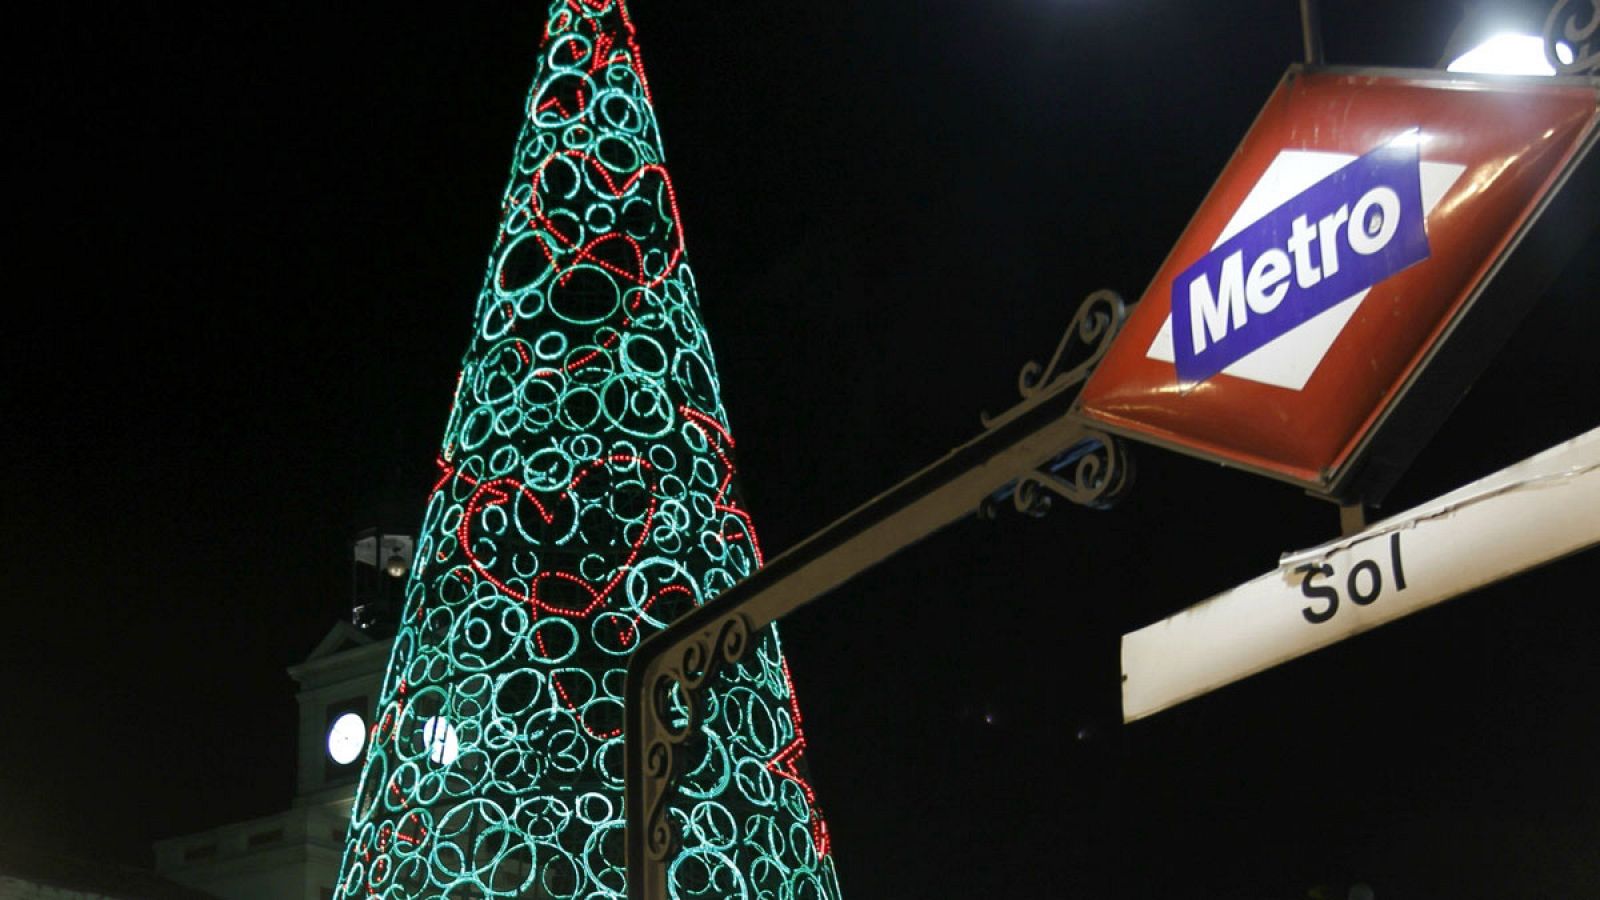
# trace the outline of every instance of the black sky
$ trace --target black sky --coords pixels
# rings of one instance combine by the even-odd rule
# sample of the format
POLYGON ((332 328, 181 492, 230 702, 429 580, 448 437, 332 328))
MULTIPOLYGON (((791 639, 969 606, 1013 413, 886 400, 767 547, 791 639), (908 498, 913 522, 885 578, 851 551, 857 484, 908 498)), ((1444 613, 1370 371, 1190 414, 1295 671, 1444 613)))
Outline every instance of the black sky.
MULTIPOLYGON (((0 839, 138 864, 153 840, 281 809, 293 793, 293 686, 284 674, 348 608, 347 540, 388 499, 419 518, 542 29, 541 5, 494 2, 460 13, 231 4, 188 16, 161 7, 56 8, 14 34, 8 190, 14 241, 3 335, 0 631, 0 839)), ((1116 636, 1272 567, 1279 553, 1333 536, 1335 509, 1282 486, 1145 447, 1134 492, 1119 510, 963 522, 793 618, 786 632, 846 894, 858 898, 966 896, 1303 897, 1311 886, 1370 882, 1379 898, 1600 895, 1598 559, 1593 551, 1425 613, 1127 729, 1116 726, 1116 636)), ((1300 43, 1294 2, 1191 4, 1089 0, 877 0, 847 4, 637 2, 632 7, 739 450, 744 490, 771 556, 976 432, 979 412, 1009 406, 1017 367, 1047 355, 1082 295, 1105 285, 1137 298, 1300 43)), ((1592 236, 1395 490, 1389 508, 1404 508, 1600 423, 1596 240, 1592 236)), ((1325 8, 1327 55, 1337 64, 1432 65, 1458 14, 1454 2, 1330 3, 1325 8)))

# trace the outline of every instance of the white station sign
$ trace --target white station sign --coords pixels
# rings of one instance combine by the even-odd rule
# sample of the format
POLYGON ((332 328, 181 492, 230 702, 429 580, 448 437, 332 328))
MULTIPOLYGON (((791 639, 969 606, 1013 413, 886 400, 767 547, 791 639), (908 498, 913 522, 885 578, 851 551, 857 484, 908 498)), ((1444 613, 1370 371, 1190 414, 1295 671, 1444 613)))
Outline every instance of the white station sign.
POLYGON ((1137 720, 1312 651, 1474 589, 1600 543, 1600 427, 1574 439, 1361 532, 1312 549, 1283 556, 1276 570, 1122 637, 1124 721, 1137 720))

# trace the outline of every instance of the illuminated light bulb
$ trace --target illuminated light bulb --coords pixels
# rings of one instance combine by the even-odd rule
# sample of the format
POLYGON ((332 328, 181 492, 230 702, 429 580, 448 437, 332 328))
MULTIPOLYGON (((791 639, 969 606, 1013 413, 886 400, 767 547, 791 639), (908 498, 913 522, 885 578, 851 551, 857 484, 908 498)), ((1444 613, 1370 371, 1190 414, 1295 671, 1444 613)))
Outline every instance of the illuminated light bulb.
MULTIPOLYGON (((1461 73, 1511 75, 1553 75, 1557 73, 1545 57, 1543 38, 1532 35, 1504 32, 1495 35, 1453 60, 1447 67, 1447 71, 1461 73)), ((1557 57, 1565 64, 1572 62, 1572 49, 1564 43, 1557 43, 1557 57)))

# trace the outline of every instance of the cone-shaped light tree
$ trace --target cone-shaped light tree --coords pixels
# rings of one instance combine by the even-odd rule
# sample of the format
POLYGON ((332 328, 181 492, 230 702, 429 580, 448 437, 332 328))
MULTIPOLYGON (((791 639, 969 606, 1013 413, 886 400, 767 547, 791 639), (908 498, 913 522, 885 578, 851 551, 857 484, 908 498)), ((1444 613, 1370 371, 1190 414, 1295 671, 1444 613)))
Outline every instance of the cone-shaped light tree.
MULTIPOLYGON (((588 899, 624 896, 621 705, 626 659, 642 639, 752 572, 762 561, 755 534, 734 490, 733 449, 649 92, 622 0, 553 1, 490 259, 446 432, 355 802, 336 895, 346 898, 526 897, 588 899)), ((748 661, 724 674, 710 702, 699 750, 673 810, 683 841, 669 868, 672 891, 683 898, 838 898, 827 836, 802 764, 805 742, 793 688, 776 635, 769 632, 748 661)))

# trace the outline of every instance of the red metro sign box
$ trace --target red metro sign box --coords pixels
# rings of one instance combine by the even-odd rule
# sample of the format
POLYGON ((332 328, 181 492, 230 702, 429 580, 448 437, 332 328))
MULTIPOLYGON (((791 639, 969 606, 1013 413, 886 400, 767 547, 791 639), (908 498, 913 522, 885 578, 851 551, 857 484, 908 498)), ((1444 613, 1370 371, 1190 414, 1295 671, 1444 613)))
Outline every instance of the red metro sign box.
POLYGON ((1490 78, 1392 70, 1311 69, 1295 66, 1282 80, 1078 399, 1081 413, 1114 431, 1296 483, 1319 493, 1374 502, 1443 417, 1541 287, 1533 283, 1554 275, 1550 245, 1573 244, 1596 220, 1594 164, 1579 165, 1595 141, 1600 79, 1490 78), (1579 206, 1574 213, 1539 216, 1566 181, 1579 206))

